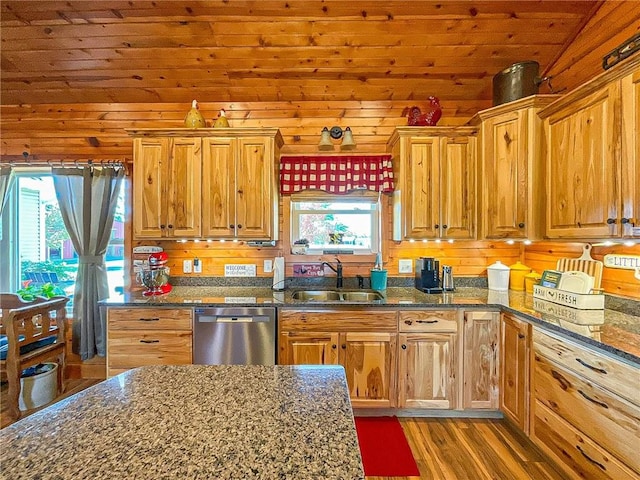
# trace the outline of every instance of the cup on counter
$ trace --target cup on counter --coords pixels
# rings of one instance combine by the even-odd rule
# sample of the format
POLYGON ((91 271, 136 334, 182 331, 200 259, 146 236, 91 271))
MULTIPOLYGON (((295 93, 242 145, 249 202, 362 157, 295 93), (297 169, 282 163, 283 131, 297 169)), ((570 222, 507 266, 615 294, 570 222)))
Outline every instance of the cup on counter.
POLYGON ((387 270, 378 270, 372 269, 370 272, 370 277, 371 289, 376 290, 385 290, 387 287, 387 270))

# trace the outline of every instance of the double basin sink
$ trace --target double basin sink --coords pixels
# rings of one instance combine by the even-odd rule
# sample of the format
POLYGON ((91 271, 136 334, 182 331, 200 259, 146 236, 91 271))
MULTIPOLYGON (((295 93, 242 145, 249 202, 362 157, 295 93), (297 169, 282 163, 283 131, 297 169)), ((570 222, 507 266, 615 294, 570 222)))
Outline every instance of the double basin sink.
POLYGON ((377 291, 371 290, 297 290, 292 293, 292 299, 300 301, 313 302, 372 302, 384 300, 384 295, 377 291))

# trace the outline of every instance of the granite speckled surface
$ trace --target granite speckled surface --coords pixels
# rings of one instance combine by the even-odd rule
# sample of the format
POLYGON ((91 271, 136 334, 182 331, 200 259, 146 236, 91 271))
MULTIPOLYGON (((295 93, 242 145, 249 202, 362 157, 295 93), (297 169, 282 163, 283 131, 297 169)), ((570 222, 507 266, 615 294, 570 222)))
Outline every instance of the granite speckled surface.
MULTIPOLYGON (((371 302, 309 302, 293 300, 292 294, 297 288, 290 288, 282 292, 275 292, 266 286, 176 286, 170 294, 156 297, 143 297, 140 292, 128 294, 105 301, 103 305, 118 306, 227 306, 231 304, 251 306, 260 305, 270 305, 282 308, 300 308, 325 306, 349 308, 363 308, 367 306, 403 308, 458 308, 462 306, 469 309, 489 307, 509 311, 523 316, 535 324, 605 351, 640 366, 640 316, 607 308, 593 311, 579 310, 536 299, 532 295, 517 291, 497 292, 484 288, 472 287, 457 288, 454 293, 426 294, 412 287, 391 287, 387 289, 383 300, 371 302)), ((632 307, 626 311, 637 312, 632 307)), ((629 302, 633 306, 639 302, 629 302)))
POLYGON ((0 444, 3 452, 1 478, 23 479, 365 479, 343 367, 331 366, 143 366, 109 379, 30 416, 0 431, 0 444))

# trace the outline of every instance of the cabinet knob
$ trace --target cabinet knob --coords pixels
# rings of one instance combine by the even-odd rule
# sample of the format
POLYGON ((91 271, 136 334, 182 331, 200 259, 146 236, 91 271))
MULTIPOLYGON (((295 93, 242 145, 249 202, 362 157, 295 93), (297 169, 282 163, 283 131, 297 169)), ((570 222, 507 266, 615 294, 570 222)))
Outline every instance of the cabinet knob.
POLYGON ((161 224, 160 227, 161 229, 165 229, 166 226, 163 224, 161 224))
POLYGON ((407 349, 407 345, 406 344, 402 344, 401 347, 404 351, 405 350, 407 349))
POLYGON ((434 227, 436 229, 440 228, 439 227, 439 224, 435 224, 434 227))
POLYGON ((230 229, 234 229, 235 227, 235 225, 231 224, 229 226, 230 229))
POLYGON ((518 224, 519 229, 520 228, 524 228, 525 227, 525 223, 522 222, 518 224))
POLYGON ((173 225, 171 224, 169 224, 168 227, 169 229, 173 229, 173 225))
POLYGON ((621 220, 621 224, 626 224, 630 223, 630 219, 626 218, 623 217, 621 220))
POLYGON ((448 228, 448 224, 447 226, 446 224, 442 226, 443 229, 447 229, 448 228))
POLYGON ((242 227, 241 223, 240 225, 239 223, 237 226, 238 229, 241 229, 242 227))
POLYGON ((337 347, 337 345, 336 344, 332 344, 332 349, 336 349, 337 347))
POLYGON ((610 224, 614 224, 616 223, 616 219, 612 218, 608 218, 606 222, 607 224, 612 225, 610 224))
POLYGON ((344 351, 346 348, 346 344, 342 344, 341 347, 344 351))
POLYGON ((525 335, 521 333, 519 333, 518 336, 519 339, 524 339, 525 337, 525 335))

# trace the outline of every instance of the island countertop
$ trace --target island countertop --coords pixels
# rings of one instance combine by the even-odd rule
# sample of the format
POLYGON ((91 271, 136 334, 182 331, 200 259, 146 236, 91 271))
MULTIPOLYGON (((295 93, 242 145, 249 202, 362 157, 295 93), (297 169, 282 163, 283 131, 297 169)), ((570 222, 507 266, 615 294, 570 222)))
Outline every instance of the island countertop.
POLYGON ((45 479, 82 478, 95 480, 116 478, 141 479, 365 479, 344 371, 340 366, 210 366, 190 365, 143 367, 126 372, 61 401, 0 431, 3 478, 21 479, 34 478, 45 479))

